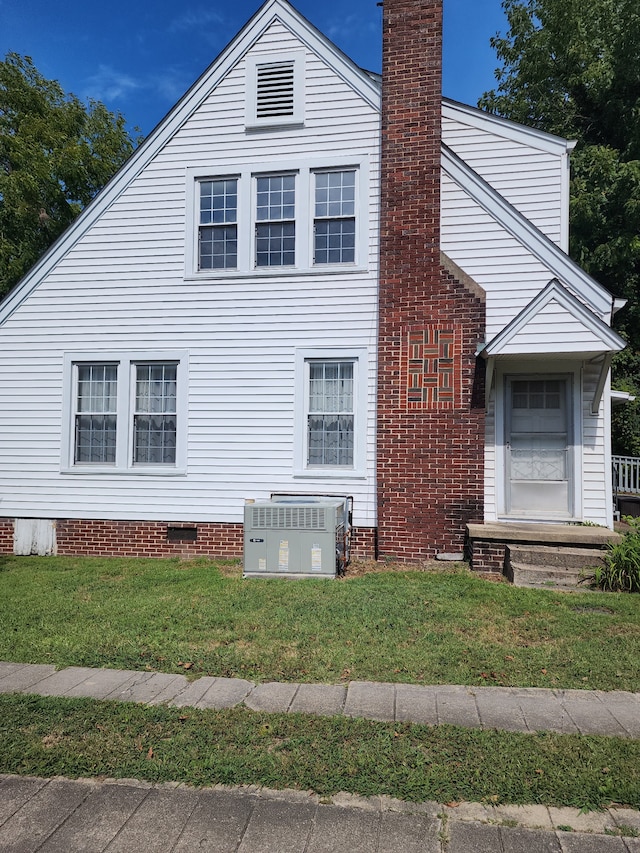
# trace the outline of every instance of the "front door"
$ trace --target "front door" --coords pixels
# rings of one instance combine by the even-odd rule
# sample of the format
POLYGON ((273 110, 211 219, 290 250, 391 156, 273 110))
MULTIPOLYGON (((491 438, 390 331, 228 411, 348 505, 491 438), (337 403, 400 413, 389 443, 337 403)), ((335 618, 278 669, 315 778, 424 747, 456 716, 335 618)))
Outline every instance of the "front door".
POLYGON ((572 493, 571 434, 570 380, 566 377, 550 377, 546 378, 511 376, 506 379, 506 507, 508 516, 546 518, 567 518, 573 515, 572 493))

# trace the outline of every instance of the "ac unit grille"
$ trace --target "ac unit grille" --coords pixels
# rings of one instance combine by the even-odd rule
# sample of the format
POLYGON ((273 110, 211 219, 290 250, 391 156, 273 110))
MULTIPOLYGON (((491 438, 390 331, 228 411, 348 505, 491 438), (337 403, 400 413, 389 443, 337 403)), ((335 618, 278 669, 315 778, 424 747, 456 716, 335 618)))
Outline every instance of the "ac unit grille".
POLYGON ((254 529, 288 529, 321 530, 326 530, 325 509, 321 507, 261 506, 254 506, 252 510, 252 525, 254 529))
POLYGON ((257 110, 256 114, 258 118, 294 116, 294 68, 293 63, 281 63, 283 64, 261 66, 257 67, 257 110))

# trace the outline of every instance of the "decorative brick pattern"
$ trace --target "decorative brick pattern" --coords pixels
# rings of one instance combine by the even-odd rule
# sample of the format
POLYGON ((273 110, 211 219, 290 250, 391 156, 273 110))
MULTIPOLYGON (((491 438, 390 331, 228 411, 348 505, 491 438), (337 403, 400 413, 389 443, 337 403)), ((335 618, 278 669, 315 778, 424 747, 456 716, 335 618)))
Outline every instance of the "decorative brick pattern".
POLYGON ((405 350, 403 354, 402 367, 406 377, 406 392, 405 408, 409 410, 453 408, 461 403, 461 356, 462 350, 461 329, 441 324, 430 324, 423 328, 408 330, 405 337, 405 350))
POLYGON ((378 555, 412 562, 432 557, 439 552, 459 552, 463 549, 466 521, 483 516, 484 423, 483 366, 474 357, 479 342, 484 339, 484 295, 456 272, 440 266, 440 163, 442 0, 385 0, 383 11, 383 85, 378 376, 377 420, 378 555))
MULTIPOLYGON (((56 521, 57 554, 64 556, 145 557, 161 558, 170 557, 190 558, 200 556, 231 558, 240 558, 243 552, 243 524, 208 522, 188 522, 113 521, 82 519, 60 519, 56 521), (175 531, 181 529, 185 530, 185 539, 168 538, 168 529, 175 531), (196 539, 186 538, 196 528, 196 539)), ((352 556, 369 559, 375 557, 375 530, 371 528, 353 528, 351 550, 352 556)), ((0 519, 0 554, 13 554, 13 519, 0 519)))

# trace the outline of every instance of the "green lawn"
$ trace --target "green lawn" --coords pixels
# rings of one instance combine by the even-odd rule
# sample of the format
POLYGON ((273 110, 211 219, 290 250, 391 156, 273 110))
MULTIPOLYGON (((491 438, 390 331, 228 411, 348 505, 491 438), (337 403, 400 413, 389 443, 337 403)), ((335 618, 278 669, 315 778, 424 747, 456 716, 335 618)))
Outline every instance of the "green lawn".
POLYGON ((640 599, 632 594, 570 593, 520 589, 487 581, 466 572, 381 572, 335 581, 241 580, 239 568, 204 560, 182 562, 172 560, 5 557, 0 562, 0 660, 139 669, 287 681, 326 682, 358 680, 640 690, 640 599))
POLYGON ((432 727, 344 718, 322 718, 305 715, 257 714, 242 708, 220 712, 29 696, 0 696, 0 772, 47 776, 101 776, 166 781, 180 781, 198 785, 218 783, 309 789, 328 796, 342 790, 366 795, 385 794, 408 800, 469 801, 536 803, 592 809, 614 802, 640 808, 640 741, 543 733, 533 735, 463 729, 451 726, 432 727))

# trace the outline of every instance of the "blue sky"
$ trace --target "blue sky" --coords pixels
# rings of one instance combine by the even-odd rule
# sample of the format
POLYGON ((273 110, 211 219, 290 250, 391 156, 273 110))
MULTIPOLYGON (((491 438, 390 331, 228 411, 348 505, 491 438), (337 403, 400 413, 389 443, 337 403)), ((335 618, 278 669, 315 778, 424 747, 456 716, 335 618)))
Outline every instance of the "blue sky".
MULTIPOLYGON (((259 0, 110 0, 106 3, 79 0, 0 0, 0 58, 10 51, 31 56, 38 70, 47 78, 59 80, 64 89, 83 99, 93 98, 122 113, 130 127, 138 126, 145 136, 150 131, 260 6, 259 0)), ((474 105, 482 93, 494 85, 497 60, 489 44, 490 36, 507 28, 500 0, 444 0, 444 95, 474 105)), ((294 6, 359 65, 373 71, 380 71, 381 10, 375 0, 295 0, 294 6)))

